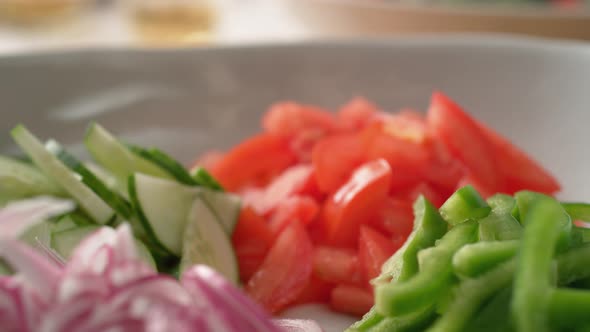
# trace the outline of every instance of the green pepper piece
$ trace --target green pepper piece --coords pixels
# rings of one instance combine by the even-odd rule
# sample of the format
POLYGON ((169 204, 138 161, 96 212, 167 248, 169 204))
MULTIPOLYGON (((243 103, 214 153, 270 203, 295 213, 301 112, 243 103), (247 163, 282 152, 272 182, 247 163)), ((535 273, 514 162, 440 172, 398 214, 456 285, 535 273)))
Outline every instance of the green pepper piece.
POLYGON ((491 209, 486 202, 476 190, 472 186, 468 185, 459 189, 447 199, 447 200, 439 209, 441 216, 451 225, 455 225, 470 220, 478 220, 486 216, 490 213, 491 209))
POLYGON ((475 314, 485 301, 494 295, 500 290, 509 286, 512 280, 516 265, 515 259, 503 263, 494 269, 475 279, 468 279, 460 283, 456 290, 456 295, 445 313, 426 331, 431 332, 455 332, 468 331, 465 328, 475 314))
POLYGON ((548 304, 548 314, 550 323, 561 328, 573 328, 590 325, 590 291, 584 290, 579 290, 563 288, 555 289, 550 292, 548 304))
POLYGON ((586 245, 570 250, 557 256, 556 260, 558 280, 560 285, 567 285, 573 282, 590 277, 590 244, 586 244, 586 245))
POLYGON ((492 211, 488 216, 480 220, 479 235, 479 241, 502 241, 519 239, 521 237, 522 227, 517 220, 513 218, 510 214, 497 214, 492 211))
POLYGON ((489 301, 474 317, 464 330, 466 331, 489 332, 512 332, 513 328, 511 323, 509 310, 512 293, 512 289, 508 287, 495 294, 489 301))
POLYGON ((434 250, 430 253, 424 268, 412 278, 402 283, 381 284, 375 287, 375 304, 378 312, 384 315, 406 315, 434 305, 447 288, 451 286, 453 279, 453 273, 451 264, 454 253, 465 244, 470 243, 476 240, 477 228, 478 224, 474 221, 470 221, 459 224, 451 229, 438 241, 434 250))
MULTIPOLYGON (((527 216, 532 205, 539 199, 545 198, 554 199, 550 197, 540 193, 528 191, 519 191, 515 196, 518 207, 518 214, 520 223, 526 228, 527 216)), ((572 226, 571 220, 565 210, 562 208, 567 218, 562 220, 563 224, 559 229, 559 236, 557 246, 557 251, 561 252, 573 245, 571 236, 572 226)))
POLYGON ((522 232, 522 228, 518 221, 511 215, 516 205, 516 200, 510 196, 502 194, 497 194, 487 199, 488 203, 492 209, 491 213, 486 217, 479 221, 479 237, 480 241, 501 241, 519 239, 522 232))
POLYGON ((415 217, 413 230, 404 244, 392 257, 387 260, 383 266, 381 275, 374 280, 374 284, 388 283, 392 280, 396 282, 403 282, 414 276, 418 271, 418 266, 417 253, 421 250, 433 246, 437 240, 443 236, 446 232, 448 227, 445 221, 442 219, 437 210, 429 201, 421 195, 414 204, 414 213, 415 217))
POLYGON ((487 203, 491 208, 494 213, 504 215, 511 214, 516 206, 516 200, 512 196, 504 194, 495 194, 487 199, 487 203))
POLYGON ((432 307, 429 307, 411 314, 393 317, 387 317, 371 328, 365 331, 370 332, 418 332, 422 331, 433 322, 436 316, 432 307))
POLYGON ((457 251, 452 260, 453 268, 456 275, 463 278, 467 278, 476 277, 495 267, 501 263, 514 257, 519 247, 520 241, 516 240, 510 241, 502 241, 480 242, 466 245, 457 251))
POLYGON ((361 332, 372 331, 372 328, 377 325, 382 321, 383 321, 385 317, 377 312, 377 311, 374 305, 361 319, 348 328, 345 332, 361 332))
POLYGON ((521 244, 517 257, 518 265, 513 286, 514 294, 511 304, 511 312, 518 332, 538 332, 549 331, 547 316, 549 301, 548 295, 551 288, 552 259, 555 252, 565 224, 570 223, 569 217, 559 203, 550 197, 540 195, 528 203, 526 214, 522 214, 523 210, 519 207, 523 223, 525 227, 521 244))
POLYGON ((586 203, 568 202, 562 202, 562 205, 566 211, 570 216, 572 220, 579 220, 583 221, 590 222, 590 204, 586 203))

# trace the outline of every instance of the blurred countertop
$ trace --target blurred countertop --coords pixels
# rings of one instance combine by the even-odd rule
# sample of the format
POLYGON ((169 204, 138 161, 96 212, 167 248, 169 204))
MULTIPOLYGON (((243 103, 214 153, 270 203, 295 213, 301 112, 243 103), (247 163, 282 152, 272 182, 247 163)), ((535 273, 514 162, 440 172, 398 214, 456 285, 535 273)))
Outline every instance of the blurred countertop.
MULTIPOLYGON (((129 21, 123 12, 112 7, 105 7, 84 14, 80 17, 64 23, 39 29, 25 28, 0 23, 0 54, 17 53, 52 50, 68 48, 145 46, 132 31, 129 21)), ((306 39, 314 36, 311 30, 307 29, 276 0, 224 0, 220 5, 220 21, 214 33, 214 44, 233 44, 270 41, 277 42, 285 42, 306 39)))

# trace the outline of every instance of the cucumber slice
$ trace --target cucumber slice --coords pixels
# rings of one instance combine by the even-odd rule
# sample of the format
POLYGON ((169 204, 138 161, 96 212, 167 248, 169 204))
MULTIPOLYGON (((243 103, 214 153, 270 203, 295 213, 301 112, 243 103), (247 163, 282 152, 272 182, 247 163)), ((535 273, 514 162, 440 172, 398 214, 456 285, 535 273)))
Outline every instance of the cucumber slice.
POLYGON ((21 240, 26 243, 33 247, 37 247, 39 242, 49 247, 51 244, 51 239, 52 229, 50 223, 46 221, 47 222, 42 222, 34 225, 27 229, 20 237, 21 240))
POLYGON ((30 156, 33 161, 45 174, 56 182, 79 203, 80 207, 93 219, 98 223, 105 224, 109 222, 115 215, 113 209, 108 205, 79 179, 78 175, 74 173, 65 165, 45 148, 39 140, 23 126, 20 125, 12 130, 12 135, 17 144, 30 156))
POLYGON ((177 161, 163 152, 155 148, 145 149, 141 147, 132 145, 128 145, 129 149, 134 153, 152 162, 157 165, 179 182, 188 185, 198 185, 198 184, 183 166, 177 161))
POLYGON ((237 260, 229 237, 211 209, 200 199, 196 199, 193 204, 189 213, 183 239, 183 252, 180 267, 181 274, 186 269, 196 264, 205 264, 213 268, 237 285, 239 281, 239 274, 237 264, 237 260))
POLYGON ((111 190, 92 172, 81 162, 75 157, 69 153, 57 142, 53 140, 49 140, 46 144, 46 149, 52 153, 63 163, 73 171, 80 175, 84 184, 85 184, 106 203, 124 218, 130 218, 133 214, 131 206, 128 202, 115 192, 111 190))
POLYGON ((129 190, 131 201, 147 234, 153 242, 158 243, 169 252, 179 257, 182 250, 182 240, 188 214, 195 199, 199 193, 199 188, 186 186, 174 181, 167 180, 143 174, 137 173, 130 177, 129 182, 129 190))
POLYGON ((239 196, 233 194, 220 192, 202 188, 201 191, 201 197, 215 215, 227 234, 231 236, 238 220, 241 209, 241 201, 239 196))
POLYGON ((103 167, 115 175, 115 176, 122 185, 126 185, 128 177, 135 173, 142 173, 162 178, 172 179, 175 178, 157 165, 135 154, 115 137, 101 126, 95 123, 88 128, 85 139, 85 144, 92 157, 103 167))
POLYGON ((0 156, 0 200, 6 202, 23 198, 41 195, 59 196, 63 196, 66 194, 59 185, 42 173, 39 169, 28 163, 4 156, 0 156))
POLYGON ((225 191, 221 185, 208 171, 201 167, 197 166, 190 171, 191 176, 196 182, 199 185, 212 190, 225 191))
POLYGON ((122 183, 111 173, 97 164, 90 162, 84 162, 85 167, 89 170, 111 190, 119 194, 122 198, 128 199, 127 183, 122 183))
POLYGON ((77 227, 65 230, 60 232, 56 232, 52 234, 51 247, 64 258, 69 259, 71 256, 74 250, 83 239, 89 235, 101 228, 97 225, 89 225, 87 226, 77 227))
POLYGON ((84 216, 76 212, 66 214, 50 224, 52 233, 54 233, 74 228, 92 225, 93 223, 84 216))

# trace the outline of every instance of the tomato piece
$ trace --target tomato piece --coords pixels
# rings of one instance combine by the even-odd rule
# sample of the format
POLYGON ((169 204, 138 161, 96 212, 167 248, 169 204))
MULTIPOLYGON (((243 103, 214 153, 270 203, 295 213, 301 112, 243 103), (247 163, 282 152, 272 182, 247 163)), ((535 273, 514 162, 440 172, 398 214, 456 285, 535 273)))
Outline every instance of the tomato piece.
POLYGON ((478 127, 491 144, 497 162, 497 166, 499 170, 506 179, 506 191, 509 195, 520 190, 530 190, 550 194, 558 192, 561 188, 556 178, 523 151, 489 127, 478 121, 478 127))
POLYGON ((241 210, 238 222, 232 236, 232 242, 238 261, 241 280, 247 281, 257 270, 261 265, 274 240, 273 235, 267 225, 266 221, 251 208, 246 207, 241 210))
POLYGON ((386 260, 392 256, 399 247, 395 247, 393 241, 380 233, 365 225, 363 225, 360 230, 359 249, 359 259, 361 268, 363 272, 364 281, 368 282, 379 275, 381 271, 381 267, 386 260))
POLYGON ((432 98, 431 104, 427 116, 427 120, 429 127, 435 136, 441 140, 452 154, 466 166, 475 178, 479 179, 486 188, 490 188, 494 191, 503 187, 503 179, 496 169, 496 160, 493 148, 479 128, 476 122, 456 104, 447 97, 440 93, 435 93, 432 98))
POLYGON ((364 288, 346 285, 338 285, 331 291, 330 303, 333 310, 344 313, 361 316, 370 310, 373 305, 374 296, 372 292, 364 288))
POLYGON ((299 223, 291 223, 278 237, 268 253, 261 266, 246 284, 245 290, 255 301, 263 306, 272 313, 276 313, 297 299, 305 288, 308 283, 312 273, 312 261, 313 249, 312 244, 307 233, 299 223))
POLYGON ((299 296, 291 305, 299 305, 313 303, 328 303, 330 298, 331 291, 334 286, 333 284, 322 280, 312 275, 308 283, 299 296))
POLYGON ((213 176, 229 191, 236 191, 247 184, 265 184, 270 179, 278 174, 295 162, 295 156, 292 151, 288 148, 288 140, 283 137, 269 134, 260 134, 244 141, 231 150, 210 170, 213 176))
POLYGON ((380 158, 386 159, 394 170, 400 169, 406 171, 425 166, 430 159, 430 152, 427 146, 422 132, 418 133, 416 128, 405 129, 405 132, 396 129, 395 125, 387 122, 385 123, 376 123, 369 126, 361 133, 367 160, 372 160, 380 158))
POLYGON ((267 132, 279 135, 293 136, 305 130, 313 129, 317 129, 323 132, 331 132, 339 128, 334 114, 328 111, 318 107, 309 105, 304 105, 293 102, 282 102, 272 105, 262 119, 262 126, 267 132))
POLYGON ((413 228, 414 215, 413 214, 413 205, 412 201, 390 198, 388 196, 376 210, 375 215, 371 220, 370 225, 378 230, 391 236, 405 238, 410 234, 413 228))
POLYGON ((325 246, 319 246, 314 249, 313 266, 313 271, 315 276, 321 280, 333 283, 339 283, 343 282, 350 283, 358 283, 362 280, 360 271, 358 258, 355 251, 348 249, 344 249, 325 246))
POLYGON ((290 223, 297 222, 305 226, 309 225, 314 220, 318 214, 320 209, 319 205, 316 201, 309 197, 303 196, 295 196, 286 199, 279 203, 275 211, 270 218, 269 226, 274 235, 282 232, 290 223))
POLYGON ((342 127, 349 130, 357 130, 362 128, 369 124, 376 115, 378 111, 378 107, 364 98, 360 97, 356 97, 340 108, 337 114, 338 119, 342 127))
POLYGON ((265 215, 273 211, 283 201, 294 195, 300 194, 305 192, 309 192, 313 193, 313 188, 311 182, 315 181, 313 174, 313 168, 309 165, 297 165, 288 168, 277 177, 264 189, 256 188, 247 188, 241 192, 243 199, 243 204, 251 206, 261 215, 265 215))
POLYGON ((312 152, 312 162, 318 186, 321 191, 327 193, 332 193, 345 183, 355 168, 362 164, 365 155, 363 147, 357 135, 353 134, 341 134, 324 138, 316 144, 312 152))
POLYGON ((380 159, 368 162, 356 169, 348 181, 336 192, 327 199, 324 206, 322 216, 326 232, 326 239, 328 243, 341 246, 355 246, 358 239, 358 233, 360 225, 368 220, 373 212, 387 196, 391 181, 392 173, 389 164, 383 159, 380 159))
POLYGON ((466 174, 465 166, 453 157, 442 142, 433 140, 430 145, 431 153, 431 160, 427 165, 423 173, 423 180, 424 180, 442 189, 450 194, 455 191, 457 184, 466 174))
POLYGON ((421 194, 430 201, 434 205, 439 208, 446 200, 448 198, 447 195, 441 193, 438 189, 431 185, 425 182, 421 182, 416 185, 410 188, 407 191, 399 193, 396 197, 400 198, 407 201, 412 202, 416 201, 421 194))

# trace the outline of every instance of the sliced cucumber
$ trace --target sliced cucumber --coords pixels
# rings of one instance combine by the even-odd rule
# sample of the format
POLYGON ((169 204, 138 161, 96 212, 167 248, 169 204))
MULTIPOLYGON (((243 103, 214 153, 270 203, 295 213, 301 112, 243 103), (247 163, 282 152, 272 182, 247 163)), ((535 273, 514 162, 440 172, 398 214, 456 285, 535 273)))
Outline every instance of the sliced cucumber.
POLYGON ((146 263, 147 265, 151 267, 155 270, 157 270, 157 266, 153 256, 150 252, 146 245, 141 241, 137 239, 136 240, 137 252, 139 259, 146 263))
POLYGON ((95 123, 90 125, 86 134, 85 140, 85 144, 92 157, 103 167, 115 175, 121 184, 126 185, 128 177, 135 173, 142 173, 162 178, 174 179, 175 178, 157 165, 137 155, 110 133, 101 126, 95 123))
POLYGON ((220 192, 202 188, 201 191, 201 197, 215 215, 227 234, 231 236, 238 220, 241 208, 241 201, 239 196, 233 194, 220 192))
POLYGON ((21 240, 31 246, 36 247, 38 244, 38 242, 49 247, 51 243, 51 238, 52 230, 51 226, 49 222, 45 221, 45 222, 38 223, 32 226, 25 231, 20 237, 21 240))
POLYGON ((117 193, 108 188, 100 179, 81 162, 75 157, 69 153, 57 142, 53 140, 49 140, 46 144, 46 149, 52 153, 63 163, 73 171, 80 175, 84 184, 85 184, 106 203, 124 218, 130 218, 133 214, 131 206, 128 202, 117 193))
POLYGON ((188 214, 195 199, 199 193, 199 188, 186 186, 174 181, 167 180, 143 174, 138 173, 130 177, 129 184, 130 199, 149 237, 176 256, 180 256, 182 249, 182 240, 188 214))
POLYGON ((80 207, 93 219, 98 223, 103 224, 108 223, 115 215, 114 210, 89 188, 79 180, 79 176, 71 171, 71 170, 45 148, 41 142, 23 126, 20 125, 12 130, 12 135, 17 144, 30 156, 33 161, 45 174, 56 182, 79 203, 80 207))
POLYGON ((183 251, 180 268, 181 273, 186 269, 196 264, 205 264, 213 268, 219 272, 232 282, 238 285, 239 275, 236 257, 229 237, 211 209, 200 199, 196 199, 188 215, 187 223, 183 239, 183 251))
POLYGON ((97 225, 89 225, 87 226, 77 227, 58 232, 53 233, 51 241, 51 247, 64 258, 69 259, 71 256, 74 250, 83 239, 89 235, 101 228, 97 225))
POLYGON ((196 182, 199 185, 212 190, 225 191, 221 185, 208 171, 201 167, 197 166, 190 171, 191 176, 196 182))
POLYGON ((198 184, 183 166, 177 161, 163 152, 155 148, 146 149, 138 146, 128 145, 129 149, 134 153, 152 162, 157 165, 179 182, 188 185, 198 185, 198 184))
POLYGON ((6 202, 23 198, 41 195, 63 196, 66 194, 59 185, 49 178, 33 165, 25 162, 4 156, 0 156, 0 200, 6 202))
POLYGON ((94 224, 86 217, 78 212, 73 212, 65 215, 54 221, 50 223, 51 227, 51 230, 53 233, 63 231, 68 229, 86 226, 94 224))
POLYGON ((122 183, 111 173, 97 164, 90 162, 85 162, 84 164, 87 169, 94 173, 96 177, 100 179, 108 188, 122 196, 123 198, 128 199, 127 183, 122 183))

